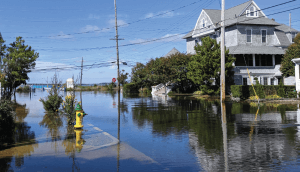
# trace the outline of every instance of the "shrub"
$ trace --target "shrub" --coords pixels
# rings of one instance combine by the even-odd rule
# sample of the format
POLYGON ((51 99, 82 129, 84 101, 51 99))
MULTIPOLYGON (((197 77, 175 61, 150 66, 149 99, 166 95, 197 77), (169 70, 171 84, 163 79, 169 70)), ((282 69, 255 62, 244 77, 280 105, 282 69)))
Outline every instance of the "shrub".
POLYGON ((127 83, 129 84, 124 84, 123 89, 124 92, 132 92, 130 93, 134 92, 138 92, 138 90, 137 86, 133 83, 127 83))
POLYGON ((174 94, 174 93, 175 92, 171 91, 166 95, 171 96, 175 95, 174 94))
MULTIPOLYGON (((280 87, 282 87, 284 91, 284 96, 282 96, 278 95, 283 98, 287 97, 292 98, 292 97, 296 97, 295 93, 290 93, 291 92, 295 92, 295 86, 289 86, 271 85, 262 85, 258 84, 254 86, 254 88, 257 94, 260 98, 264 98, 269 95, 277 95, 278 92, 280 92, 280 87), (289 94, 291 95, 289 97, 288 93, 289 94)), ((238 97, 242 99, 247 99, 251 96, 255 96, 255 94, 251 85, 232 85, 231 88, 231 92, 233 97, 238 97)))
POLYGON ((288 98, 296 98, 297 96, 297 92, 295 91, 291 91, 289 92, 288 93, 288 98))
POLYGON ((285 97, 284 85, 283 84, 282 79, 280 83, 279 82, 279 87, 277 93, 280 97, 285 97))
POLYGON ((62 96, 61 96, 57 93, 54 92, 53 89, 51 89, 47 98, 45 99, 40 99, 40 100, 43 104, 45 110, 48 111, 53 112, 57 112, 60 106, 63 101, 62 96))
POLYGON ((192 94, 201 95, 204 93, 201 91, 196 91, 192 94))
POLYGON ((74 123, 75 121, 75 116, 76 112, 75 110, 77 103, 81 103, 76 101, 78 100, 76 99, 75 98, 75 94, 72 94, 67 96, 66 95, 65 99, 62 104, 63 105, 63 109, 66 116, 67 115, 68 120, 68 124, 70 125, 74 123))
POLYGON ((25 86, 21 87, 21 86, 15 91, 20 92, 30 92, 30 86, 25 86))

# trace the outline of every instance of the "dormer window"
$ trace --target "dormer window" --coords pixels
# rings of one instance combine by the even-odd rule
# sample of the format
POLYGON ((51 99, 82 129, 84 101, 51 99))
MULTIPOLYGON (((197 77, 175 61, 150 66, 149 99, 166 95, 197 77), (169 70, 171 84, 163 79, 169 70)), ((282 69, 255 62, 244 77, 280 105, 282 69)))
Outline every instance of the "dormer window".
POLYGON ((258 17, 258 13, 255 7, 254 6, 250 6, 249 10, 246 10, 246 16, 249 17, 258 17))
POLYGON ((202 28, 206 27, 206 20, 204 19, 202 19, 202 28))

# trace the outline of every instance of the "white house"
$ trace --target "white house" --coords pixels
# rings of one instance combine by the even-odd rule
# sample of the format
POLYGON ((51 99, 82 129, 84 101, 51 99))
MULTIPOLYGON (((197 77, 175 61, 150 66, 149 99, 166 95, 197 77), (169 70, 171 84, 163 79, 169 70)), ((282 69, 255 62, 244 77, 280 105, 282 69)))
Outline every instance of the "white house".
MULTIPOLYGON (((225 10, 225 43, 226 49, 229 49, 229 54, 233 55, 236 59, 234 71, 235 71, 234 81, 236 85, 251 85, 250 80, 248 76, 247 69, 248 67, 252 82, 254 77, 257 77, 262 85, 277 85, 283 78, 279 69, 283 55, 288 46, 293 43, 293 40, 299 31, 282 24, 277 23, 274 19, 269 19, 253 0, 252 2, 251 0, 241 4, 225 10)), ((197 44, 201 44, 201 38, 208 36, 220 42, 221 14, 221 10, 213 9, 203 9, 192 31, 191 31, 182 38, 186 39, 187 53, 195 54, 194 46, 197 44)), ((294 77, 284 78, 283 82, 286 85, 294 85, 295 81, 294 77)))

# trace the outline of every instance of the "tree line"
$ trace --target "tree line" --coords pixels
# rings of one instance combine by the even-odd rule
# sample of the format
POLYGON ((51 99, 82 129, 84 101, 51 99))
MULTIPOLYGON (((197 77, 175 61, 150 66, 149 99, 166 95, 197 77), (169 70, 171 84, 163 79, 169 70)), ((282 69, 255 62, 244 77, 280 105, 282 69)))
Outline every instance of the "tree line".
MULTIPOLYGON (((132 68, 130 86, 132 88, 138 89, 144 86, 151 90, 151 86, 157 85, 161 83, 165 84, 170 83, 174 84, 173 91, 180 93, 191 93, 200 89, 205 94, 214 95, 218 95, 220 90, 220 58, 221 54, 220 47, 216 40, 209 37, 202 38, 202 45, 197 44, 195 47, 196 54, 194 55, 181 53, 177 53, 169 56, 152 59, 145 64, 138 63, 132 68)), ((235 60, 235 58, 230 55, 228 49, 225 54, 226 70, 226 85, 230 85, 234 84, 233 76, 234 74, 232 65, 235 60)))

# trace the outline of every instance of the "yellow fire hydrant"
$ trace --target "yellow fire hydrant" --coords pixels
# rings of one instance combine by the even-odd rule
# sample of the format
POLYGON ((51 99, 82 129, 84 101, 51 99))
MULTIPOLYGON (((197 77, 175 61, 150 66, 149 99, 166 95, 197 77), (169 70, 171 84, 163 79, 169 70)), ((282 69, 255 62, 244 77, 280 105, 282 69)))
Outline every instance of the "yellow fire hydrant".
POLYGON ((83 147, 83 145, 85 141, 81 138, 82 134, 82 131, 84 130, 80 129, 76 129, 74 130, 76 134, 76 143, 75 147, 77 151, 77 152, 81 152, 81 151, 83 147))
POLYGON ((75 110, 76 112, 76 125, 73 127, 76 129, 83 128, 82 122, 83 120, 84 113, 80 105, 81 104, 77 104, 77 106, 75 110))

